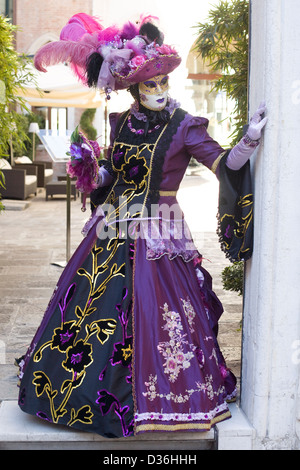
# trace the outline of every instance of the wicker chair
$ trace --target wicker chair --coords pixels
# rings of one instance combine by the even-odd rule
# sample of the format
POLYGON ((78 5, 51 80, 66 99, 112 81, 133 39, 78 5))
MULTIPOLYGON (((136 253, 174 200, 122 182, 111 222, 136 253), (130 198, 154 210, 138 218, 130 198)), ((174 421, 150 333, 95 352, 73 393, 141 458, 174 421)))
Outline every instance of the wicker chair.
POLYGON ((1 169, 4 175, 5 179, 5 189, 1 187, 0 191, 3 199, 17 199, 24 200, 28 198, 31 194, 37 194, 37 167, 33 166, 25 170, 26 169, 17 169, 13 168, 9 169, 1 169))
POLYGON ((52 162, 47 162, 37 161, 31 162, 28 157, 21 157, 16 159, 14 168, 19 169, 23 169, 27 170, 28 166, 33 165, 37 167, 37 184, 38 188, 46 188, 47 183, 52 182, 53 174, 53 167, 52 162), (27 161, 24 160, 27 159, 27 161))

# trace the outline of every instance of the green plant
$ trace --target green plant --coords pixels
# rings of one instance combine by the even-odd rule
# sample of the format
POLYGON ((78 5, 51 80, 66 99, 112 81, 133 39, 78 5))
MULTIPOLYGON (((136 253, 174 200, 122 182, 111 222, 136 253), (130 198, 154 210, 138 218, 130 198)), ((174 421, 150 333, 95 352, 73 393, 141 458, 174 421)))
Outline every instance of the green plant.
MULTIPOLYGON (((32 154, 33 138, 31 133, 28 133, 29 126, 31 122, 37 122, 41 129, 45 128, 45 119, 43 115, 39 113, 33 113, 31 112, 27 114, 19 114, 17 117, 18 125, 17 123, 17 128, 23 132, 27 136, 25 141, 21 142, 15 141, 13 138, 12 143, 13 147, 14 157, 25 155, 31 158, 32 154)), ((40 143, 40 141, 37 135, 35 141, 35 147, 40 143)))
MULTIPOLYGON (((29 65, 32 61, 25 56, 18 54, 14 48, 14 33, 18 27, 11 24, 8 19, 0 15, 0 78, 1 88, 0 111, 0 158, 8 158, 10 154, 10 147, 13 142, 20 146, 24 145, 28 137, 27 133, 22 130, 19 125, 20 121, 20 113, 28 110, 24 99, 18 96, 18 90, 23 88, 26 83, 34 81, 32 73, 29 69, 29 65)), ((5 183, 3 174, 0 170, 0 189, 4 187, 5 183)), ((4 208, 0 200, 0 213, 4 208)))
POLYGON ((93 126, 93 120, 95 116, 96 110, 97 109, 90 108, 85 110, 82 114, 80 121, 80 127, 82 131, 86 136, 89 140, 96 140, 97 136, 97 132, 95 128, 93 126))
MULTIPOLYGON (((199 23, 195 26, 198 30, 198 37, 195 44, 195 49, 208 63, 213 71, 222 73, 215 81, 213 89, 217 91, 224 91, 235 103, 233 114, 230 118, 235 129, 231 136, 231 146, 235 145, 241 138, 243 134, 243 128, 248 120, 248 67, 249 45, 249 0, 221 0, 218 5, 209 11, 207 23, 199 23)), ((244 262, 238 262, 222 270, 223 289, 238 292, 239 296, 243 294, 244 262)))
POLYGON ((221 76, 217 78, 214 84, 214 90, 219 91, 225 91, 227 95, 235 101, 235 106, 233 114, 230 118, 233 122, 235 130, 231 136, 232 140, 231 145, 235 145, 240 139, 243 133, 243 126, 247 124, 248 110, 248 49, 249 37, 248 39, 249 21, 249 0, 221 0, 219 4, 209 11, 207 23, 199 23, 195 26, 198 36, 195 45, 195 49, 202 57, 208 61, 212 71, 218 72, 222 72, 221 76))
POLYGON ((222 272, 222 277, 223 287, 225 290, 234 291, 241 295, 243 294, 243 290, 244 268, 244 262, 241 261, 234 263, 230 266, 226 267, 222 272))

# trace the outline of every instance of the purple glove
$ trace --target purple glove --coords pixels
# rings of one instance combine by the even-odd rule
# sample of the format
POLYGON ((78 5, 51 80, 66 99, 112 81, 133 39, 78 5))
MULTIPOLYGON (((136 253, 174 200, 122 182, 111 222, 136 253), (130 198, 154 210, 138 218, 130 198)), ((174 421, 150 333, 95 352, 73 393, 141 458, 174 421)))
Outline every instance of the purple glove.
POLYGON ((226 164, 231 170, 238 170, 246 163, 253 153, 255 149, 259 144, 259 140, 261 137, 262 130, 266 123, 268 119, 266 116, 263 120, 261 116, 266 110, 266 106, 264 102, 262 102, 257 110, 254 114, 250 121, 247 133, 240 141, 230 152, 227 159, 226 164))
POLYGON ((100 167, 98 174, 98 179, 97 184, 98 182, 98 188, 101 187, 108 186, 113 180, 113 178, 106 169, 102 166, 103 167, 100 167))

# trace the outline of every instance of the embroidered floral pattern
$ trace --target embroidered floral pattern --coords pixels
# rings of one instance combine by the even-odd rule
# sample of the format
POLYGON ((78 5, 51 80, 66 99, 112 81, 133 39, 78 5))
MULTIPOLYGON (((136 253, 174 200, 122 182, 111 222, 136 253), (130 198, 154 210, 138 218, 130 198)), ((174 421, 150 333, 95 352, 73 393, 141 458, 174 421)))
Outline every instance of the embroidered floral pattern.
POLYGON ((176 381, 181 370, 186 369, 190 367, 190 361, 194 356, 194 346, 188 343, 185 338, 187 335, 182 333, 183 328, 179 313, 174 311, 170 311, 167 303, 165 303, 163 309, 164 312, 162 316, 165 321, 165 324, 162 328, 166 331, 168 331, 169 341, 159 343, 157 347, 159 352, 162 354, 165 360, 164 364, 164 373, 168 375, 171 383, 176 381), (187 345, 189 346, 189 350, 185 351, 187 345))
POLYGON ((156 398, 163 399, 176 403, 185 403, 189 401, 192 395, 196 393, 205 392, 209 400, 213 401, 216 396, 223 395, 226 393, 225 388, 223 385, 216 390, 213 389, 213 379, 212 375, 205 376, 205 380, 203 383, 199 382, 195 382, 195 387, 184 391, 184 393, 176 394, 171 391, 167 393, 159 393, 157 390, 157 375, 152 375, 152 373, 149 377, 148 382, 144 382, 147 388, 147 392, 143 392, 143 396, 147 397, 151 401, 155 400, 156 398))
MULTIPOLYGON (((54 330, 51 340, 41 345, 33 355, 33 362, 41 363, 45 349, 56 350, 62 354, 61 367, 69 374, 69 378, 65 379, 59 388, 54 387, 55 380, 51 378, 41 369, 33 373, 34 378, 32 383, 35 387, 37 398, 44 394, 48 398, 51 412, 51 418, 44 413, 40 413, 39 416, 55 423, 59 422, 60 418, 69 413, 70 419, 67 424, 71 426, 77 421, 91 425, 93 415, 90 405, 84 405, 78 410, 69 407, 69 400, 75 389, 81 386, 87 375, 87 370, 95 360, 91 337, 94 336, 99 344, 103 346, 115 332, 117 325, 117 320, 113 318, 102 318, 94 321, 93 313, 98 309, 94 304, 105 292, 107 284, 115 277, 119 276, 124 277, 125 263, 118 266, 117 263, 108 263, 115 253, 124 242, 116 238, 111 240, 109 246, 109 255, 102 263, 98 257, 104 249, 95 245, 91 251, 92 262, 90 272, 82 267, 76 271, 78 275, 87 279, 90 288, 87 292, 86 303, 70 308, 74 312, 75 318, 69 321, 65 321, 66 313, 77 287, 76 283, 71 284, 58 303, 61 320, 61 325, 54 330), (84 332, 83 338, 78 337, 84 332)), ((123 361, 128 368, 131 357, 130 342, 126 342, 122 345, 125 351, 121 351, 123 361)), ((118 352, 118 343, 116 343, 116 355, 118 352)), ((128 327, 126 322, 124 328, 128 327)), ((56 365, 59 371, 59 364, 56 365)))
POLYGON ((183 306, 184 312, 189 324, 190 331, 192 334, 195 330, 194 329, 194 321, 196 314, 194 309, 192 305, 191 304, 189 297, 187 300, 181 299, 183 306))
POLYGON ((147 176, 149 175, 149 168, 148 168, 145 156, 147 152, 144 151, 149 147, 151 152, 153 150, 153 146, 143 145, 139 147, 135 146, 127 146, 120 144, 114 147, 113 160, 113 165, 115 170, 122 173, 124 181, 128 184, 132 184, 136 186, 136 189, 141 188, 145 189, 146 185, 147 176))

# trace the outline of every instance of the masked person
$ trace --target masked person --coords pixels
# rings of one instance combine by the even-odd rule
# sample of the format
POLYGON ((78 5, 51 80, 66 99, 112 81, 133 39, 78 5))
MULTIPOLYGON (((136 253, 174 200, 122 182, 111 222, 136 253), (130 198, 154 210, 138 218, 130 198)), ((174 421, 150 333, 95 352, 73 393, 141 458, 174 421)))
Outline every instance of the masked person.
MULTIPOLYGON (((48 44, 36 53, 35 64, 39 70, 61 61, 69 62, 75 72, 86 85, 104 90, 108 98, 113 90, 129 89, 135 101, 128 111, 110 114, 111 140, 106 159, 99 159, 99 148, 78 131, 73 137, 68 172, 77 176, 78 187, 84 192, 91 191, 92 213, 83 230, 84 238, 61 275, 41 324, 27 352, 20 362, 20 382, 19 405, 22 410, 48 421, 114 438, 155 431, 208 431, 215 423, 231 417, 227 402, 236 396, 236 379, 226 365, 217 341, 217 325, 223 310, 220 302, 212 290, 212 279, 202 265, 202 258, 194 243, 176 198, 176 193, 192 156, 215 173, 220 182, 219 223, 220 243, 231 260, 248 260, 252 252, 252 198, 248 159, 257 145, 266 119, 260 120, 265 107, 261 106, 251 121, 246 135, 235 148, 225 151, 207 132, 208 122, 205 118, 190 116, 169 94, 169 75, 182 61, 176 51, 164 43, 162 34, 149 17, 141 20, 140 24, 127 23, 123 28, 111 27, 105 29, 93 18, 84 14, 74 15, 62 31, 60 41, 48 44)), ((192 201, 197 218, 197 206, 205 201, 192 201)))

